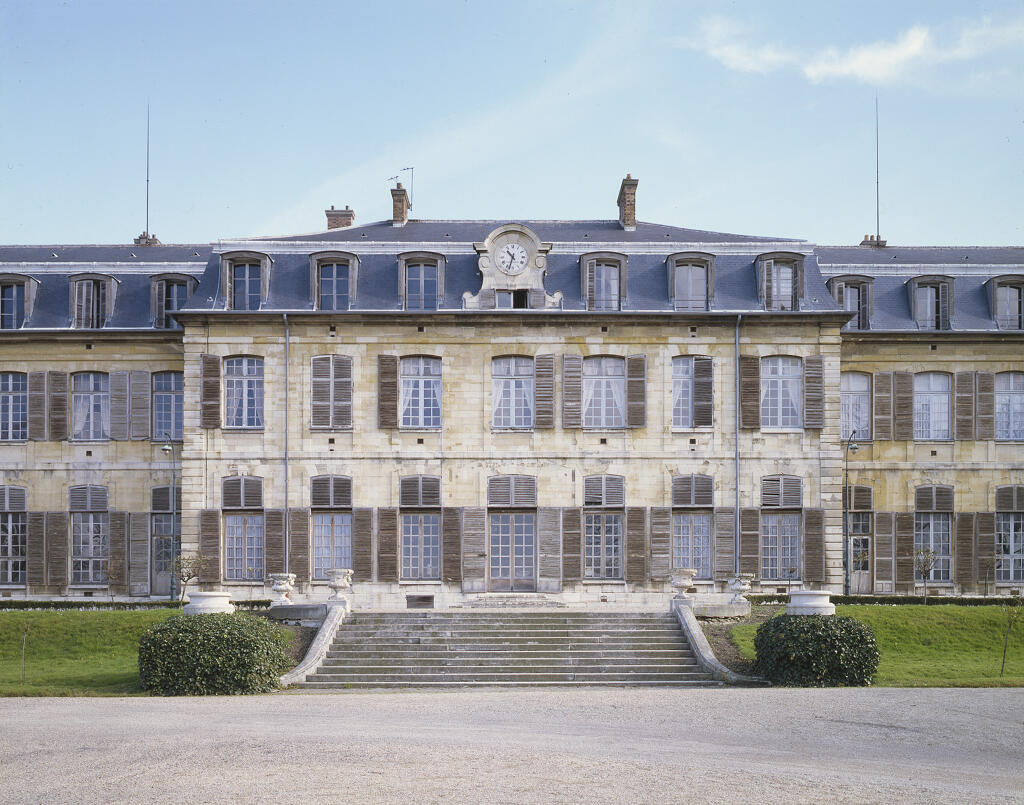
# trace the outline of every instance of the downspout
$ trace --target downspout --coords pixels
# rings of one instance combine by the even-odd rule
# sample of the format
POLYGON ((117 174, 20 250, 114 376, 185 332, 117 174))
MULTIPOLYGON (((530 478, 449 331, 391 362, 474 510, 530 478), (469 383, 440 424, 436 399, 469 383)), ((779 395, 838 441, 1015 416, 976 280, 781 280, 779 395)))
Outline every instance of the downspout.
POLYGON ((739 336, 742 314, 738 314, 736 319, 734 339, 735 382, 735 422, 734 445, 734 481, 735 493, 734 516, 734 572, 738 577, 740 570, 740 451, 739 447, 741 402, 741 384, 739 350, 739 336))
POLYGON ((285 332, 285 362, 284 375, 285 397, 284 462, 284 478, 285 496, 284 519, 284 573, 289 574, 290 535, 289 482, 289 429, 290 425, 289 412, 289 401, 290 395, 289 370, 290 327, 287 314, 283 313, 283 317, 285 332))

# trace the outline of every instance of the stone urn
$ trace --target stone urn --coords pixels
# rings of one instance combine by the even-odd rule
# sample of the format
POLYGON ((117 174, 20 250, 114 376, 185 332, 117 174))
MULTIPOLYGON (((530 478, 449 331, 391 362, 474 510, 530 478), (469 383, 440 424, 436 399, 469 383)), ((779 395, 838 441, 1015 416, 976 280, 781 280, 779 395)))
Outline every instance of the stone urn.
POLYGON ((329 579, 328 586, 332 589, 333 593, 328 600, 328 604, 340 604, 350 609, 350 601, 348 593, 352 590, 352 578, 354 571, 348 568, 335 568, 326 571, 329 579))
POLYGON ((671 586, 676 591, 675 600, 691 601, 692 599, 687 591, 692 585, 698 571, 694 568, 680 568, 673 571, 671 582, 671 586))
POLYGON ((728 587, 729 591, 733 592, 733 597, 730 603, 737 603, 746 602, 744 596, 750 592, 754 575, 750 574, 741 573, 729 580, 728 587))
POLYGON ((288 595, 294 588, 294 583, 297 575, 290 573, 276 573, 268 575, 272 583, 271 589, 276 596, 271 602, 271 607, 293 604, 288 595))
POLYGON ((230 601, 231 592, 225 591, 193 591, 188 593, 189 600, 185 605, 183 611, 185 615, 224 613, 231 613, 235 611, 230 601))

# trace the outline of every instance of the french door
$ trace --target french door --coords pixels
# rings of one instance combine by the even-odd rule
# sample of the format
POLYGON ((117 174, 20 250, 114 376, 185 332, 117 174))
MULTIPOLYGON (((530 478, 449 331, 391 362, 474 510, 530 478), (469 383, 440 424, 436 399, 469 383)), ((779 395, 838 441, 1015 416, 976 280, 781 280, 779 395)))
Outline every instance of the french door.
POLYGON ((489 591, 536 591, 536 526, 534 513, 494 513, 490 515, 489 591))

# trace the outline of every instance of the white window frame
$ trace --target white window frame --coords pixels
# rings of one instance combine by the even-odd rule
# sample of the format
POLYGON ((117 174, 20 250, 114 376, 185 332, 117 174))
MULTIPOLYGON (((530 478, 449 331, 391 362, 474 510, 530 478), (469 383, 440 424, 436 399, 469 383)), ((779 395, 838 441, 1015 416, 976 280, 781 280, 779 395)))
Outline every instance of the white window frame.
POLYGON ((264 360, 258 357, 239 356, 224 359, 225 394, 225 429, 264 429, 264 360))
MULTIPOLYGON (((915 512, 914 545, 915 559, 919 550, 928 549, 934 551, 938 557, 930 575, 929 582, 950 582, 952 578, 952 514, 947 512, 915 512)), ((915 561, 915 581, 923 584, 924 580, 919 574, 915 561)))
POLYGON ((72 441, 101 441, 110 439, 110 406, 109 375, 101 372, 79 372, 71 375, 72 427, 72 441))
POLYGON ((349 262, 335 259, 321 261, 317 267, 317 301, 318 309, 328 311, 340 311, 349 309, 351 302, 351 266, 349 262), (337 288, 343 282, 345 290, 342 295, 344 300, 344 306, 338 306, 339 293, 337 288), (324 276, 324 269, 331 269, 332 276, 328 278, 324 276), (329 295, 324 293, 325 284, 329 285, 330 289, 329 295), (344 269, 344 279, 339 278, 339 269, 344 269), (330 300, 330 306, 323 305, 325 298, 330 300))
POLYGON ((313 580, 326 580, 330 569, 352 568, 352 515, 348 512, 318 512, 313 512, 313 580))
POLYGON ((996 322, 1001 330, 1019 330, 1024 329, 1024 286, 1009 283, 996 285, 998 317, 996 322))
POLYGON ((245 311, 259 310, 262 306, 263 280, 263 273, 266 269, 262 261, 253 259, 240 259, 229 263, 229 279, 231 295, 231 309, 245 311), (239 282, 243 291, 244 305, 239 303, 239 282), (256 306, 251 306, 254 295, 256 300, 256 306), (252 288, 255 282, 255 294, 252 288), (240 270, 242 277, 238 276, 240 270))
POLYGON ((490 546, 489 557, 490 579, 508 580, 512 585, 516 581, 527 581, 536 579, 537 556, 536 527, 536 517, 534 512, 491 512, 489 517, 490 533, 490 546))
POLYGON ((27 512, 0 512, 0 586, 25 586, 27 582, 27 512))
POLYGON ((856 430, 855 440, 867 441, 871 439, 872 375, 862 372, 842 372, 841 377, 841 437, 843 441, 849 440, 854 429, 856 430))
POLYGON ((694 369, 693 356, 674 356, 672 362, 672 429, 692 429, 693 425, 694 369))
POLYGON ((108 583, 108 571, 110 547, 110 525, 108 512, 71 512, 72 541, 71 562, 72 571, 71 580, 72 585, 103 585, 108 583))
POLYGON ((588 580, 608 580, 617 581, 624 579, 624 548, 625 538, 623 514, 618 512, 587 512, 584 516, 584 578, 588 580))
POLYGON ((797 280, 797 267, 795 262, 775 259, 771 261, 770 265, 766 267, 768 274, 766 282, 770 283, 771 291, 771 306, 766 309, 773 311, 794 311, 795 284, 797 280))
POLYGON ((672 535, 671 558, 672 568, 694 568, 698 571, 695 579, 712 579, 711 512, 687 511, 672 513, 672 535))
POLYGON ((406 310, 437 310, 440 296, 440 285, 439 281, 440 269, 439 263, 425 260, 412 260, 404 264, 405 276, 405 304, 406 310), (428 284, 432 282, 433 286, 432 294, 427 291, 428 284), (413 273, 416 273, 415 284, 418 292, 413 293, 414 281, 413 273), (433 277, 428 276, 428 269, 433 272, 433 277))
POLYGON ((995 419, 996 423, 995 438, 1000 441, 1024 441, 1024 372, 1002 372, 995 375, 995 419))
POLYGON ((436 513, 418 513, 412 514, 402 513, 401 518, 401 581, 441 581, 441 532, 440 515, 436 513))
POLYGON ((28 377, 26 373, 10 372, 0 373, 0 441, 25 441, 28 437, 28 377))
POLYGON ((23 326, 27 309, 27 287, 24 281, 1 281, 0 286, 0 329, 18 329, 23 326))
POLYGON ((442 422, 442 363, 440 358, 424 356, 401 357, 400 366, 400 398, 399 403, 401 414, 400 424, 402 428, 418 430, 433 430, 440 429, 442 422))
POLYGON ((801 512, 761 511, 761 578, 765 580, 792 581, 801 579, 800 551, 802 538, 801 512))
POLYGON ((184 376, 182 372, 173 371, 153 372, 152 379, 152 439, 159 440, 183 441, 184 390, 184 376))
POLYGON ((583 417, 583 427, 587 429, 608 430, 625 428, 626 401, 625 396, 625 359, 617 356, 594 356, 583 359, 582 401, 583 417))
POLYGON ((937 330, 940 322, 939 298, 939 287, 935 284, 920 284, 915 286, 915 311, 918 328, 924 330, 937 330))
POLYGON ((708 309, 708 266, 703 263, 682 260, 675 263, 673 281, 673 299, 674 309, 678 311, 704 311, 708 309))
POLYGON ((258 582, 264 580, 265 536, 265 524, 263 512, 232 512, 224 514, 225 528, 224 548, 225 552, 225 579, 229 581, 244 582, 258 582))
POLYGON ((762 429, 796 430, 802 428, 803 388, 803 363, 801 358, 790 356, 770 356, 761 359, 760 422, 762 429))
POLYGON ((1009 583, 1024 582, 1024 512, 996 512, 996 582, 1009 583))
POLYGON ((594 265, 593 310, 619 310, 621 299, 621 266, 618 262, 606 260, 597 260, 594 265))
POLYGON ((914 441, 947 441, 952 439, 952 380, 951 375, 939 372, 922 372, 914 375, 913 410, 914 424, 914 441))
POLYGON ((151 527, 153 558, 153 573, 168 573, 172 572, 173 550, 172 545, 181 546, 181 520, 180 513, 162 512, 152 512, 151 517, 151 527))
POLYGON ((534 422, 534 362, 532 358, 517 356, 505 356, 492 359, 492 428, 504 430, 532 429, 534 422))

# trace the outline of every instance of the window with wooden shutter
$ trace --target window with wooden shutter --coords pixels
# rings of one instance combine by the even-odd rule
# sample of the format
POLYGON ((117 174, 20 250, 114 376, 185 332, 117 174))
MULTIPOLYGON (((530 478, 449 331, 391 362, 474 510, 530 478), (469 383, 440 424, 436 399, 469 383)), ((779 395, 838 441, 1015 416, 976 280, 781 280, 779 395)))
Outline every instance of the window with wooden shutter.
POLYGON ((893 377, 892 372, 879 372, 874 374, 872 379, 873 397, 873 403, 872 436, 874 440, 892 440, 892 425, 893 377))
POLYGON ((301 584, 310 581, 310 513, 308 509, 294 508, 288 511, 289 520, 288 535, 289 571, 295 574, 297 582, 301 584))
POLYGON ((799 309, 799 301, 803 295, 803 255, 788 252, 759 256, 758 261, 758 278, 762 302, 766 311, 794 311, 799 309))
POLYGON ((378 513, 378 580, 384 582, 398 582, 398 510, 394 508, 379 508, 378 513))
POLYGON ((874 565, 875 591, 879 593, 894 592, 895 570, 894 524, 895 516, 893 512, 876 512, 874 518, 874 546, 875 560, 874 565))
POLYGON ((974 555, 975 525, 976 515, 972 513, 957 513, 955 519, 954 580, 961 585, 973 584, 975 580, 974 555))
POLYGON ((584 506, 595 506, 620 507, 624 505, 624 477, 615 475, 596 475, 584 477, 584 506))
POLYGON ((221 579, 221 551, 220 528, 221 512, 215 509, 200 510, 199 519, 199 554, 202 558, 202 563, 198 580, 203 583, 219 583, 221 579))
POLYGON ((949 330, 953 311, 953 278, 944 277, 916 277, 907 282, 913 317, 919 329, 926 330, 949 330))
POLYGON ((800 508, 802 504, 802 479, 796 476, 775 475, 763 477, 761 483, 761 507, 766 508, 800 508))
POLYGON ((462 509, 462 592, 482 592, 485 587, 485 574, 487 553, 485 548, 487 513, 486 509, 481 507, 470 507, 462 509))
POLYGON ((714 255, 698 252, 673 254, 666 258, 668 281, 668 295, 676 311, 707 311, 714 296, 714 255))
POLYGON ((583 360, 581 355, 567 355, 562 355, 562 428, 582 428, 582 412, 583 360))
POLYGON ((646 509, 642 507, 628 507, 625 511, 626 524, 625 529, 626 542, 625 551, 625 581, 633 583, 643 583, 647 577, 647 558, 648 552, 646 540, 646 509))
POLYGON ((907 372, 893 372, 893 439, 899 441, 909 441, 914 439, 914 374, 907 372))
POLYGON ((23 512, 27 511, 27 491, 25 487, 9 485, 0 486, 0 512, 23 512))
POLYGON ((562 508, 562 581, 579 581, 582 576, 582 517, 580 508, 562 508))
POLYGON ((820 354, 804 358, 804 402, 803 423, 805 428, 819 429, 824 427, 824 371, 823 358, 820 354))
POLYGON ((45 516, 45 527, 46 576, 48 585, 62 586, 68 583, 68 548, 69 530, 68 525, 69 517, 67 512, 47 512, 45 516))
POLYGON ((418 476, 405 476, 400 479, 399 498, 399 506, 403 508, 431 508, 440 506, 440 478, 436 476, 416 475, 418 476))
POLYGON ((111 440, 127 440, 129 435, 129 375, 127 371, 114 371, 109 374, 110 427, 109 431, 111 440))
POLYGON ((714 404, 713 377, 713 359, 706 356, 694 356, 693 361, 693 386, 692 419, 693 427, 697 428, 713 426, 714 404))
POLYGON ((603 253, 584 254, 580 258, 582 295, 588 310, 618 310, 621 306, 621 302, 626 296, 626 276, 627 256, 616 253, 603 253))
POLYGON ((42 371, 28 372, 27 420, 28 430, 28 439, 34 441, 44 441, 47 437, 47 409, 46 372, 42 371))
POLYGON ((200 359, 200 428, 219 428, 221 424, 221 360, 219 356, 207 354, 201 354, 200 359))
POLYGON ((398 428, 399 370, 399 360, 397 355, 378 355, 378 426, 382 429, 391 429, 398 428))
POLYGON ((739 371, 740 375, 740 428, 760 428, 760 412, 761 380, 760 371, 761 359, 754 355, 741 355, 739 371))
POLYGON ((106 511, 108 507, 108 490, 106 486, 90 485, 70 486, 68 510, 74 512, 106 511))
POLYGON ((69 278, 72 324, 73 329, 95 329, 104 327, 110 317, 113 308, 115 292, 119 281, 112 277, 100 275, 76 275, 69 278))
POLYGON ((871 296, 872 278, 858 275, 831 278, 827 283, 838 306, 844 310, 857 314, 842 328, 846 330, 870 330, 871 296))
POLYGON ((229 509, 263 509, 263 478, 255 476, 231 476, 222 479, 222 508, 229 509))
POLYGON ((285 511, 278 509, 267 509, 265 513, 265 566, 267 574, 285 572, 285 511))
POLYGON ((144 440, 150 438, 150 401, 151 387, 150 372, 142 370, 132 370, 129 374, 129 438, 133 440, 144 440))
POLYGON ((222 479, 222 507, 226 509, 242 508, 242 479, 241 475, 222 479))
POLYGON ((716 580, 724 580, 733 576, 736 572, 736 532, 737 524, 735 507, 721 507, 714 510, 712 523, 713 527, 714 561, 713 575, 716 580))
POLYGON ((25 556, 26 582, 31 593, 35 587, 46 585, 46 559, 45 555, 46 519, 46 514, 42 512, 28 512, 27 517, 25 556))
POLYGON ((336 429, 343 430, 352 428, 352 362, 350 357, 339 355, 314 357, 311 361, 311 427, 315 429, 336 429))
POLYGON ((692 506, 709 507, 713 505, 713 477, 704 475, 682 475, 672 477, 672 507, 688 507, 692 506))
POLYGON ((959 440, 973 440, 975 431, 975 388, 973 372, 957 372, 954 376, 954 439, 959 440))
POLYGON ((751 574, 755 576, 759 575, 760 510, 755 508, 745 508, 740 510, 740 573, 751 574))
POLYGON ((872 487, 864 485, 851 485, 843 490, 842 504, 844 509, 849 509, 855 511, 871 511, 873 508, 873 492, 872 487))
POLYGON ((462 513, 460 508, 444 508, 441 513, 442 529, 442 580, 449 583, 461 583, 462 579, 462 513))
POLYGON ((487 496, 488 506, 509 506, 511 503, 511 476, 506 475, 504 476, 495 476, 488 479, 487 496))
POLYGON ((549 429, 554 427, 554 356, 549 354, 535 356, 534 362, 534 429, 549 429))
POLYGON ((49 439, 53 441, 63 441, 68 439, 68 406, 69 376, 67 372, 47 371, 47 378, 48 400, 47 404, 49 439))
POLYGON ((915 585, 914 550, 914 535, 915 515, 911 512, 898 512, 895 516, 895 571, 897 590, 913 592, 915 585))
POLYGON ((671 576, 671 536, 672 514, 671 509, 666 507, 652 507, 650 514, 650 579, 656 581, 665 581, 671 576))
POLYGON ((350 508, 352 504, 352 480, 349 476, 333 475, 311 477, 310 484, 310 492, 311 508, 350 508))
MULTIPOLYGON (((172 511, 171 491, 172 487, 164 485, 151 488, 151 504, 150 511, 156 513, 168 513, 172 511)), ((175 491, 174 511, 180 514, 182 511, 182 487, 176 484, 174 487, 175 491)))
POLYGON ((562 588, 562 516, 561 509, 556 507, 540 507, 537 512, 538 568, 538 592, 560 592, 562 588))
POLYGON ((803 569, 802 577, 805 582, 823 583, 826 579, 824 532, 824 509, 805 509, 803 513, 804 517, 804 529, 803 540, 804 544, 803 569))
POLYGON ((646 427, 646 355, 631 355, 626 358, 626 421, 627 427, 638 428, 646 427))

